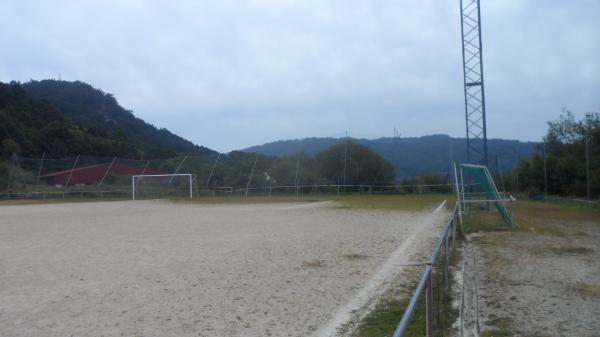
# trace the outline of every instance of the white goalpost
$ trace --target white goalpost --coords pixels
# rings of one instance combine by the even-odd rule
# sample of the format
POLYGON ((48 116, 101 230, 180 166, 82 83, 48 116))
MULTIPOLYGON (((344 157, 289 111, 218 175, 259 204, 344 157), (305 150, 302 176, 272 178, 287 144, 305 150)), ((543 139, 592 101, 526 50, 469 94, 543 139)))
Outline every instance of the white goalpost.
MULTIPOLYGON (((148 179, 154 179, 169 178, 167 185, 170 185, 173 180, 173 178, 178 177, 183 177, 183 178, 187 177, 186 181, 188 185, 189 194, 189 198, 193 198, 193 182, 195 174, 153 174, 145 175, 132 175, 132 200, 136 200, 136 187, 141 180, 148 179)), ((139 186, 137 190, 139 195, 139 186)))

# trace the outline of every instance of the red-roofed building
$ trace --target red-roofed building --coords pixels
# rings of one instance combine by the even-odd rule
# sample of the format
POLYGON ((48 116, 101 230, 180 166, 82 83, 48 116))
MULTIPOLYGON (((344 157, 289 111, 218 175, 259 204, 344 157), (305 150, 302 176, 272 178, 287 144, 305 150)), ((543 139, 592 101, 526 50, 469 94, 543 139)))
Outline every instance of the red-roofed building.
POLYGON ((65 185, 68 180, 69 185, 84 184, 94 184, 100 182, 110 168, 110 174, 125 175, 156 174, 164 174, 162 170, 126 165, 127 164, 114 163, 108 162, 95 165, 87 166, 44 174, 39 178, 49 184, 56 185, 65 185))

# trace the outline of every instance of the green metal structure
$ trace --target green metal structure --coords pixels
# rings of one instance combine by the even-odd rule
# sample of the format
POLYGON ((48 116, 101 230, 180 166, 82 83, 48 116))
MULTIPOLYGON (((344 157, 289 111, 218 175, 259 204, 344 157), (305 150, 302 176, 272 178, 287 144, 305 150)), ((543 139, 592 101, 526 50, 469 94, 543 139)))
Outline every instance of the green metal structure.
MULTIPOLYGON (((512 226, 513 224, 513 219, 505 206, 504 201, 496 186, 488 169, 486 166, 465 164, 460 164, 461 172, 461 178, 466 174, 472 177, 474 177, 477 182, 483 189, 486 195, 487 201, 492 202, 498 211, 502 219, 507 225, 512 226)), ((464 198, 464 191, 463 193, 463 200, 464 198)))

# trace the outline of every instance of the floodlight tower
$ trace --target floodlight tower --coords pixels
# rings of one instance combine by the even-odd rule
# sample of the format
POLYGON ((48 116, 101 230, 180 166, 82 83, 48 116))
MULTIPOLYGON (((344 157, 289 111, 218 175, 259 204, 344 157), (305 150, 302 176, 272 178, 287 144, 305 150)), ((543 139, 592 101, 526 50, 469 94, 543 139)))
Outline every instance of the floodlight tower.
POLYGON ((461 24, 464 82, 465 110, 466 120, 467 150, 468 162, 488 166, 486 122, 486 112, 483 70, 482 53, 481 19, 480 10, 480 0, 460 0, 461 10, 461 24))

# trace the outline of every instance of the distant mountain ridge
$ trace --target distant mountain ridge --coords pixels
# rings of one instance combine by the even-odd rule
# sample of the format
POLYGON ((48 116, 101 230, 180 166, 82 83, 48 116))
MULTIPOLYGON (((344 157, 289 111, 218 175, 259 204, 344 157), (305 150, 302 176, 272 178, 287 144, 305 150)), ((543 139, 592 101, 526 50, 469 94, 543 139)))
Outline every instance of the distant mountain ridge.
POLYGON ((33 81, 22 84, 28 95, 34 98, 45 99, 63 115, 77 124, 87 129, 92 133, 106 138, 121 139, 136 149, 135 157, 162 158, 173 156, 183 153, 210 153, 215 152, 207 148, 199 146, 163 128, 158 128, 135 116, 132 112, 120 106, 114 96, 83 82, 77 81, 72 82, 66 81, 49 80, 33 81))
MULTIPOLYGON (((454 161, 467 162, 466 145, 466 138, 452 138, 446 135, 428 135, 430 136, 398 138, 386 137, 374 139, 334 138, 309 138, 289 140, 281 140, 247 148, 240 150, 246 152, 252 152, 279 157, 296 155, 299 150, 308 155, 313 155, 334 145, 348 141, 367 146, 392 164, 396 170, 396 175, 400 177, 434 173, 443 174, 450 171, 450 152, 452 147, 454 161)), ((523 142, 515 140, 488 139, 488 147, 490 167, 494 170, 497 155, 500 171, 505 172, 513 169, 516 162, 515 152, 519 160, 531 158, 538 143, 532 142, 523 142)))

